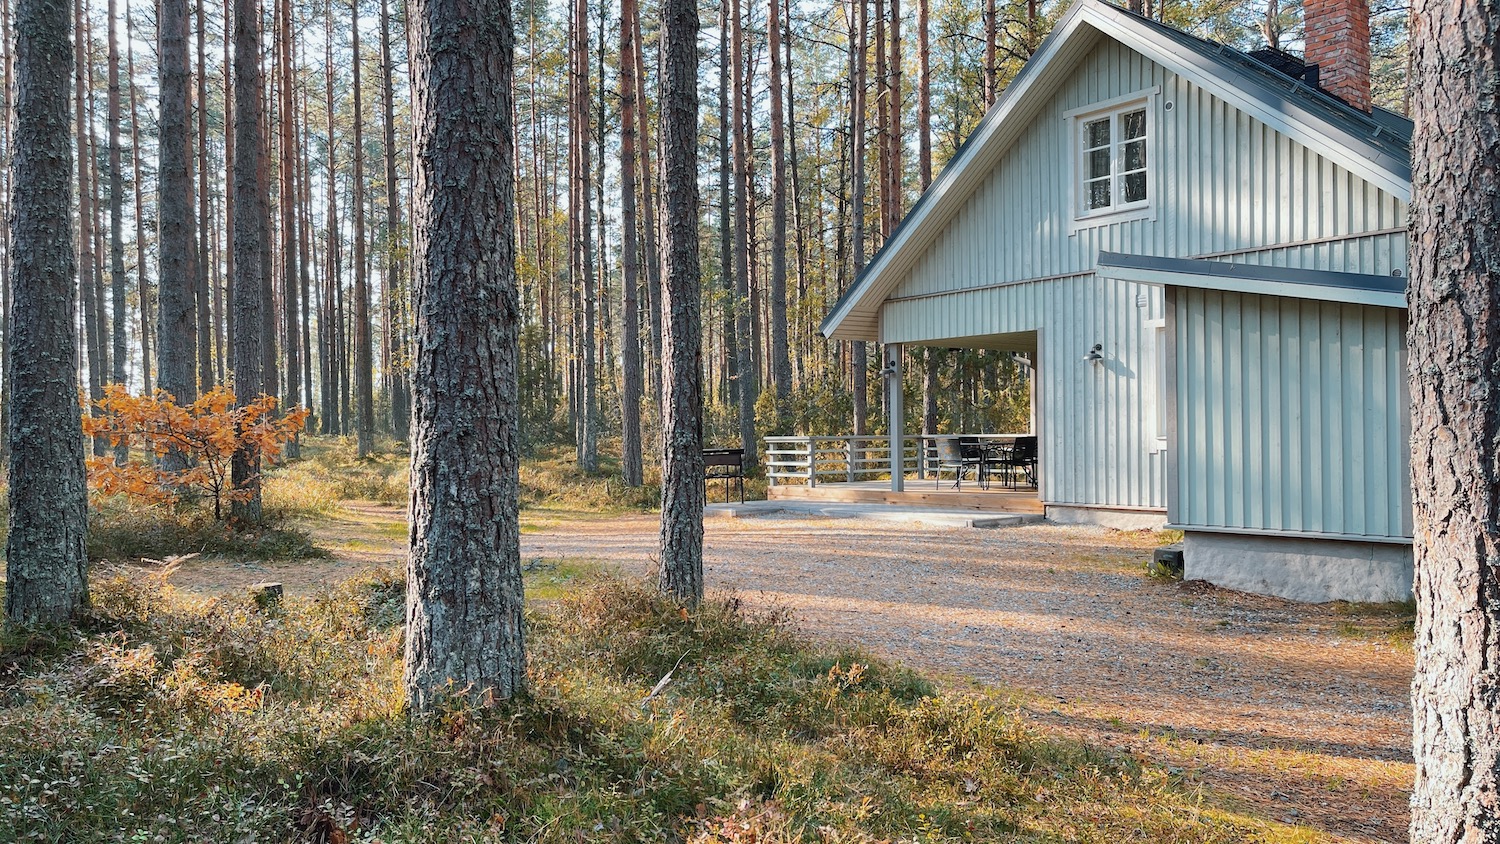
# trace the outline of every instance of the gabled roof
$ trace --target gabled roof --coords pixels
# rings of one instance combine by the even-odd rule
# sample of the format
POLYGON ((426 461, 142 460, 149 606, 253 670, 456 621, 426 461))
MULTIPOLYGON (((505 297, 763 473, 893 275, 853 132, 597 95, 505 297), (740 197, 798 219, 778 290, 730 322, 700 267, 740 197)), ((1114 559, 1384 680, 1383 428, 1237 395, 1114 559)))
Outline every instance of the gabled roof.
POLYGON ((1229 47, 1195 37, 1100 0, 1076 0, 1044 42, 824 320, 819 333, 834 339, 874 339, 879 307, 919 255, 931 243, 1101 36, 1113 39, 1163 67, 1198 84, 1216 96, 1402 200, 1409 201, 1411 190, 1410 145, 1412 122, 1381 109, 1368 115, 1325 93, 1229 47))
POLYGON ((1394 308, 1406 308, 1406 277, 1390 276, 1258 265, 1237 264, 1214 260, 1147 256, 1100 252, 1097 266, 1111 278, 1147 283, 1314 300, 1394 308))

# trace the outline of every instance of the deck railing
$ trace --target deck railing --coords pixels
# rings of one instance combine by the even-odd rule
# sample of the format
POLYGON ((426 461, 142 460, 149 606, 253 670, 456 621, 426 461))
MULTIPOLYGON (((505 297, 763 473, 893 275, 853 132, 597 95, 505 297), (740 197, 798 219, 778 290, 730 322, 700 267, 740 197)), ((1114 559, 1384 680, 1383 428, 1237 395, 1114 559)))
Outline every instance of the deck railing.
MULTIPOLYGON (((886 435, 872 436, 769 436, 764 438, 766 448, 764 464, 769 485, 802 484, 813 486, 826 482, 845 483, 890 477, 890 438, 886 435)), ((903 473, 926 478, 928 468, 937 465, 937 436, 910 435, 903 439, 903 473)), ((1014 439, 1016 434, 963 434, 939 436, 965 436, 981 440, 1014 439)))

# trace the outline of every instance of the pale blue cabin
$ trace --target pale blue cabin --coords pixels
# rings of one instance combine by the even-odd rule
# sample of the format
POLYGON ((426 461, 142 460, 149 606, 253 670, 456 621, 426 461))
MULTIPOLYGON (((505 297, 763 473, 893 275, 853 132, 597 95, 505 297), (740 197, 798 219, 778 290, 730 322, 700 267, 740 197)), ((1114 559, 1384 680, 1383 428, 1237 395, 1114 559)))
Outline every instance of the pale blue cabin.
POLYGON ((1357 68, 1342 67, 1337 50, 1313 72, 1287 54, 1246 54, 1187 35, 1098 0, 1078 0, 826 320, 826 337, 886 343, 897 361, 901 346, 970 347, 1022 351, 1034 364, 1041 500, 1050 519, 1128 527, 1171 526, 1185 531, 1187 575, 1239 589, 1314 601, 1404 599, 1412 589, 1405 333, 1410 122, 1368 105, 1368 75, 1359 98, 1357 68))

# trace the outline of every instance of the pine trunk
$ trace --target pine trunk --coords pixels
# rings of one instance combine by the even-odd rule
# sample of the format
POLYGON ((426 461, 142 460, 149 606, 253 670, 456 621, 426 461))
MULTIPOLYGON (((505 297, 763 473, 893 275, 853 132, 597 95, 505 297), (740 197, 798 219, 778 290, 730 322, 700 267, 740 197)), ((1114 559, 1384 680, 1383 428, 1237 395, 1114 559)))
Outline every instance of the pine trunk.
MULTIPOLYGON (((270 305, 265 298, 263 263, 269 224, 269 211, 264 182, 265 137, 263 133, 264 87, 261 65, 261 12, 258 0, 233 0, 234 36, 235 159, 233 173, 233 198, 235 221, 232 239, 236 275, 232 286, 235 329, 234 358, 235 393, 241 406, 256 400, 263 392, 264 316, 270 305)), ((238 522, 251 525, 262 520, 259 452, 246 448, 233 455, 232 480, 234 488, 251 492, 249 498, 232 504, 232 517, 238 522)))
POLYGON ((701 332, 697 222, 699 217, 697 141, 698 131, 698 12, 695 0, 662 0, 660 132, 662 153, 664 326, 663 491, 659 587, 690 606, 702 600, 704 590, 702 557, 704 490, 702 447, 701 332))
POLYGON ((215 283, 210 234, 214 222, 211 212, 208 169, 207 74, 205 45, 207 25, 203 0, 196 0, 196 52, 197 164, 197 186, 198 214, 196 228, 195 310, 196 316, 198 377, 202 390, 210 387, 216 382, 214 337, 211 309, 211 288, 215 283))
POLYGON ((140 118, 137 105, 133 55, 133 23, 128 1, 125 15, 126 37, 127 77, 131 119, 135 246, 136 284, 139 314, 139 330, 143 395, 149 396, 154 394, 152 339, 153 334, 152 303, 153 297, 146 264, 146 240, 143 216, 143 193, 144 175, 141 162, 141 143, 140 118))
MULTIPOLYGON (((187 0, 161 0, 159 14, 160 107, 158 121, 159 178, 158 209, 158 386, 183 405, 197 398, 194 235, 191 168, 190 73, 188 54, 189 14, 187 0)), ((168 466, 181 467, 184 459, 179 455, 169 457, 168 466)))
POLYGON ((516 286, 514 243, 514 139, 511 119, 513 32, 509 0, 413 0, 410 22, 414 135, 413 176, 414 397, 412 472, 412 545, 408 569, 405 684, 410 705, 420 712, 440 705, 444 696, 457 693, 479 702, 510 697, 524 688, 525 664, 518 516, 518 337, 521 318, 516 286))
POLYGON ((74 313, 76 290, 70 181, 73 155, 69 137, 70 39, 73 29, 67 0, 18 0, 16 7, 15 74, 15 144, 13 154, 11 263, 12 312, 7 334, 12 350, 9 428, 9 529, 6 541, 5 613, 9 623, 23 625, 65 624, 88 602, 86 541, 87 519, 83 440, 78 434, 80 423, 74 313))
POLYGON ((731 130, 735 200, 734 204, 735 316, 735 333, 738 339, 737 405, 740 445, 747 470, 755 463, 756 447, 755 424, 755 404, 758 397, 757 373, 753 353, 755 338, 751 317, 752 302, 751 297, 749 229, 750 222, 749 203, 750 167, 747 131, 749 94, 745 70, 743 16, 742 0, 730 0, 731 76, 731 130))
POLYGON ((340 413, 338 331, 339 315, 337 309, 339 278, 339 230, 336 159, 335 106, 333 91, 333 31, 333 16, 330 12, 325 18, 325 113, 327 117, 326 225, 325 238, 326 263, 323 287, 323 309, 319 316, 322 432, 329 435, 343 434, 344 429, 340 413))
POLYGON ((1495 468, 1500 459, 1500 292, 1500 212, 1496 184, 1500 161, 1500 118, 1495 111, 1495 79, 1500 77, 1500 13, 1494 2, 1460 3, 1419 0, 1413 7, 1413 170, 1411 277, 1409 296, 1409 380, 1411 400, 1416 622, 1413 710, 1416 781, 1411 801, 1413 842, 1491 842, 1500 840, 1500 631, 1500 503, 1497 499, 1495 468))
MULTIPOLYGON (((282 273, 282 320, 284 373, 282 398, 284 410, 301 405, 301 347, 299 313, 301 258, 298 237, 298 160, 295 136, 296 113, 294 88, 292 0, 282 0, 279 4, 279 26, 281 38, 276 39, 280 57, 280 93, 281 97, 279 190, 282 273)), ((300 457, 300 445, 295 439, 287 445, 287 457, 300 457)))
MULTIPOLYGON (((74 9, 76 23, 74 45, 74 95, 77 160, 78 223, 77 230, 77 265, 79 292, 84 329, 84 354, 79 362, 87 365, 88 395, 91 403, 103 397, 104 369, 101 349, 98 342, 99 333, 94 254, 93 163, 90 134, 91 121, 88 106, 89 49, 88 12, 85 0, 75 0, 74 9)), ((103 438, 95 437, 91 445, 94 456, 103 456, 107 447, 103 438)))
POLYGON ((791 367, 788 335, 787 264, 786 260, 787 236, 786 155, 785 150, 783 100, 783 75, 781 61, 781 39, 780 6, 783 0, 770 0, 768 20, 770 87, 770 116, 772 217, 770 299, 771 374, 778 402, 778 411, 784 414, 791 395, 791 367))
MULTIPOLYGON (((118 12, 116 0, 108 0, 108 64, 107 117, 109 184, 110 244, 112 370, 111 379, 115 384, 125 384, 127 379, 126 296, 127 279, 125 269, 123 230, 123 193, 121 123, 121 92, 118 38, 117 30, 118 12)), ((128 456, 128 446, 116 447, 116 459, 122 461, 128 456)))
POLYGON ((353 79, 353 231, 354 297, 352 318, 353 324, 357 447, 358 459, 365 459, 373 450, 374 428, 373 383, 373 341, 370 314, 370 292, 366 260, 365 201, 363 167, 362 107, 360 39, 358 0, 351 4, 351 31, 353 79))
POLYGON ((392 431, 397 441, 406 442, 410 436, 410 393, 406 343, 408 315, 406 309, 408 299, 406 290, 404 237, 399 199, 399 175, 396 162, 396 139, 394 97, 396 71, 392 56, 390 0, 381 0, 381 32, 383 115, 387 212, 385 298, 389 328, 387 366, 387 379, 392 431))
POLYGON ((622 474, 624 483, 631 488, 642 484, 641 401, 643 389, 638 304, 639 273, 637 253, 636 184, 636 92, 634 27, 638 13, 634 0, 622 0, 620 24, 621 153, 622 299, 622 383, 621 398, 622 420, 622 474))
MULTIPOLYGON (((868 33, 868 13, 867 0, 851 0, 855 7, 856 37, 853 46, 854 71, 851 80, 851 192, 853 272, 856 279, 864 269, 866 257, 865 232, 866 225, 865 188, 865 117, 866 54, 868 33)), ((868 410, 867 379, 868 364, 866 342, 854 341, 851 345, 851 376, 854 434, 859 437, 866 433, 868 410)))
POLYGON ((577 220, 578 238, 576 245, 582 287, 580 291, 583 321, 580 347, 581 427, 578 462, 581 471, 589 475, 598 472, 598 368, 596 354, 597 293, 595 275, 595 252, 593 240, 590 123, 589 109, 590 97, 588 6, 586 0, 575 0, 575 112, 574 127, 577 134, 577 173, 579 177, 577 220))

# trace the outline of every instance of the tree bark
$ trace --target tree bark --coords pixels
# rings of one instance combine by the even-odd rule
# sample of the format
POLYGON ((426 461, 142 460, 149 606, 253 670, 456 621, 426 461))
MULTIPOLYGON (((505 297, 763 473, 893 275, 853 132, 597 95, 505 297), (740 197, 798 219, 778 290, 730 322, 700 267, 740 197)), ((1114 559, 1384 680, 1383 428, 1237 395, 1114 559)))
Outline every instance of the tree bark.
POLYGON ((383 112, 387 211, 385 300, 390 328, 387 379, 392 431, 397 441, 406 442, 410 436, 410 393, 406 341, 408 315, 406 309, 408 299, 405 280, 406 252, 399 197, 399 175, 396 162, 396 138, 394 96, 396 73, 392 55, 390 0, 381 0, 381 35, 383 112))
POLYGON ((1411 839, 1415 842, 1488 842, 1500 840, 1500 520, 1495 469, 1500 457, 1500 284, 1500 213, 1496 185, 1500 164, 1500 119, 1495 110, 1495 80, 1500 77, 1500 10, 1495 2, 1458 3, 1420 0, 1413 5, 1413 185, 1408 377, 1412 402, 1412 449, 1416 618, 1416 675, 1412 686, 1416 780, 1412 801, 1411 839))
POLYGON ((731 137, 736 131, 730 117, 729 96, 734 84, 730 81, 731 57, 731 2, 720 2, 719 97, 718 107, 719 125, 718 147, 719 159, 719 214, 720 276, 722 295, 721 329, 724 363, 721 369, 720 399, 738 408, 739 384, 739 334, 736 327, 737 295, 734 228, 735 210, 735 195, 730 181, 734 172, 730 153, 731 137))
POLYGON ((201 388, 206 389, 216 383, 214 337, 211 309, 211 288, 215 283, 216 264, 212 260, 210 233, 214 223, 211 211, 208 168, 207 73, 205 45, 207 25, 203 0, 196 0, 196 52, 197 166, 197 188, 198 214, 196 227, 195 310, 196 316, 198 377, 201 388))
POLYGON ((657 232, 658 219, 656 205, 657 185, 652 176, 652 144, 648 118, 647 81, 639 9, 637 2, 636 14, 632 23, 635 48, 635 71, 638 105, 637 112, 638 146, 640 157, 641 208, 643 213, 645 264, 645 273, 650 315, 651 359, 656 365, 652 367, 653 392, 659 412, 663 402, 662 361, 662 325, 663 315, 661 273, 657 232))
MULTIPOLYGON (((259 0, 234 0, 234 81, 236 154, 233 172, 233 203, 235 207, 235 227, 231 235, 236 274, 232 288, 236 330, 234 340, 234 387, 239 404, 245 405, 258 399, 263 390, 264 332, 266 309, 263 262, 269 226, 269 209, 264 183, 265 138, 263 134, 264 88, 261 66, 261 10, 259 0)), ((261 498, 260 453, 248 448, 235 452, 232 467, 232 483, 236 489, 250 491, 249 499, 232 503, 232 519, 243 524, 258 523, 262 518, 261 498)))
POLYGON ((77 291, 72 237, 70 172, 73 156, 69 141, 70 39, 73 29, 67 0, 19 0, 16 6, 15 77, 16 134, 13 155, 11 276, 13 304, 8 332, 13 352, 9 430, 9 530, 6 541, 5 617, 13 625, 65 624, 88 602, 86 541, 87 519, 83 440, 78 434, 80 423, 74 313, 77 291))
POLYGON ((755 338, 751 318, 749 217, 750 152, 746 129, 749 93, 745 70, 743 18, 744 10, 739 0, 730 0, 731 80, 731 131, 735 199, 734 203, 735 313, 735 333, 738 338, 737 406, 740 441, 746 468, 753 467, 756 455, 755 404, 758 397, 757 373, 753 353, 755 338))
POLYGON ((704 490, 702 449, 701 326, 699 289, 697 151, 698 117, 698 14, 695 0, 662 0, 660 132, 662 155, 662 189, 664 202, 662 256, 664 292, 664 327, 663 494, 659 588, 684 603, 695 606, 704 596, 702 559, 704 490))
MULTIPOLYGON (((187 0, 161 0, 159 16, 160 107, 158 121, 159 176, 158 211, 158 386, 182 404, 194 401, 197 397, 195 288, 195 251, 193 191, 190 162, 192 134, 190 123, 190 71, 187 46, 189 19, 187 0)), ((169 455, 167 466, 180 469, 185 463, 181 455, 169 455)))
MULTIPOLYGON (((111 295, 112 315, 112 382, 125 385, 127 379, 126 296, 127 281, 124 262, 123 219, 123 192, 121 132, 121 92, 118 38, 118 12, 116 0, 109 0, 107 37, 108 51, 107 131, 108 135, 111 295)), ((122 462, 128 457, 128 446, 119 446, 115 450, 117 460, 122 462)))
POLYGON ((444 694, 459 693, 479 702, 510 697, 523 689, 525 668, 518 516, 518 331, 521 320, 514 265, 514 144, 511 106, 514 38, 509 0, 413 0, 410 24, 414 150, 413 162, 414 424, 412 463, 412 545, 408 569, 405 684, 410 705, 419 712, 439 704, 444 694))
MULTIPOLYGON (((339 355, 338 328, 340 317, 337 307, 339 283, 339 231, 336 158, 335 105, 333 90, 333 73, 325 71, 325 113, 327 117, 326 224, 326 263, 323 288, 323 309, 319 317, 322 433, 330 435, 342 434, 344 429, 340 412, 339 389, 339 355)), ((330 12, 325 18, 325 68, 333 68, 333 16, 330 12)))
MULTIPOLYGON (((296 116, 294 84, 293 44, 294 34, 291 0, 282 0, 278 4, 280 38, 276 39, 280 65, 280 157, 278 198, 281 223, 282 305, 283 361, 284 371, 282 396, 284 407, 289 408, 301 405, 301 347, 299 314, 301 257, 298 235, 298 160, 295 130, 296 116)), ((287 455, 294 458, 300 455, 296 440, 288 444, 287 455)))
MULTIPOLYGON (((77 267, 79 291, 84 328, 84 355, 81 361, 87 365, 88 396, 92 403, 103 397, 104 370, 103 350, 99 344, 99 315, 95 293, 97 282, 95 276, 93 186, 93 161, 88 103, 89 50, 88 11, 85 0, 75 0, 74 77, 74 128, 76 132, 78 212, 77 243, 77 267)), ((105 453, 106 443, 102 437, 94 437, 92 444, 93 455, 100 456, 105 453)))
POLYGON ((623 482, 630 487, 639 487, 642 481, 641 402, 643 392, 638 304, 639 272, 637 254, 636 183, 636 118, 637 96, 634 28, 638 12, 634 0, 622 0, 620 24, 621 157, 622 295, 622 472, 623 482))
MULTIPOLYGON (((867 0, 851 0, 855 7, 856 37, 853 47, 854 71, 851 78, 851 194, 853 271, 855 278, 863 271, 866 259, 865 231, 866 223, 865 192, 865 99, 868 16, 867 0)), ((851 345, 851 376, 854 434, 861 437, 867 430, 868 402, 867 391, 868 354, 865 341, 854 341, 851 345)))
POLYGON ((370 317, 370 288, 365 260, 366 244, 363 163, 361 66, 358 0, 351 3, 351 26, 353 93, 353 243, 354 297, 352 318, 354 335, 357 454, 359 459, 366 459, 373 450, 374 426, 373 381, 373 341, 370 317))
POLYGON ((781 60, 781 36, 780 7, 782 0, 770 0, 768 12, 770 112, 772 222, 771 249, 770 311, 771 371, 780 413, 784 413, 791 396, 791 365, 788 338, 787 264, 786 260, 787 234, 786 158, 784 134, 783 89, 783 74, 781 60))
POLYGON ((580 349, 580 407, 581 425, 577 459, 581 471, 589 475, 598 472, 598 412, 596 342, 597 298, 594 271, 595 258, 592 227, 590 126, 588 6, 586 0, 575 0, 575 36, 574 129, 576 135, 578 190, 578 205, 570 213, 576 214, 577 238, 574 244, 582 286, 580 293, 583 319, 580 349))
POLYGON ((154 395, 152 339, 154 323, 152 317, 152 290, 149 282, 146 259, 146 239, 143 218, 143 193, 144 175, 141 163, 141 143, 140 118, 137 105, 133 55, 133 25, 130 7, 127 1, 125 21, 126 25, 126 52, 131 122, 136 272, 143 395, 154 395))

